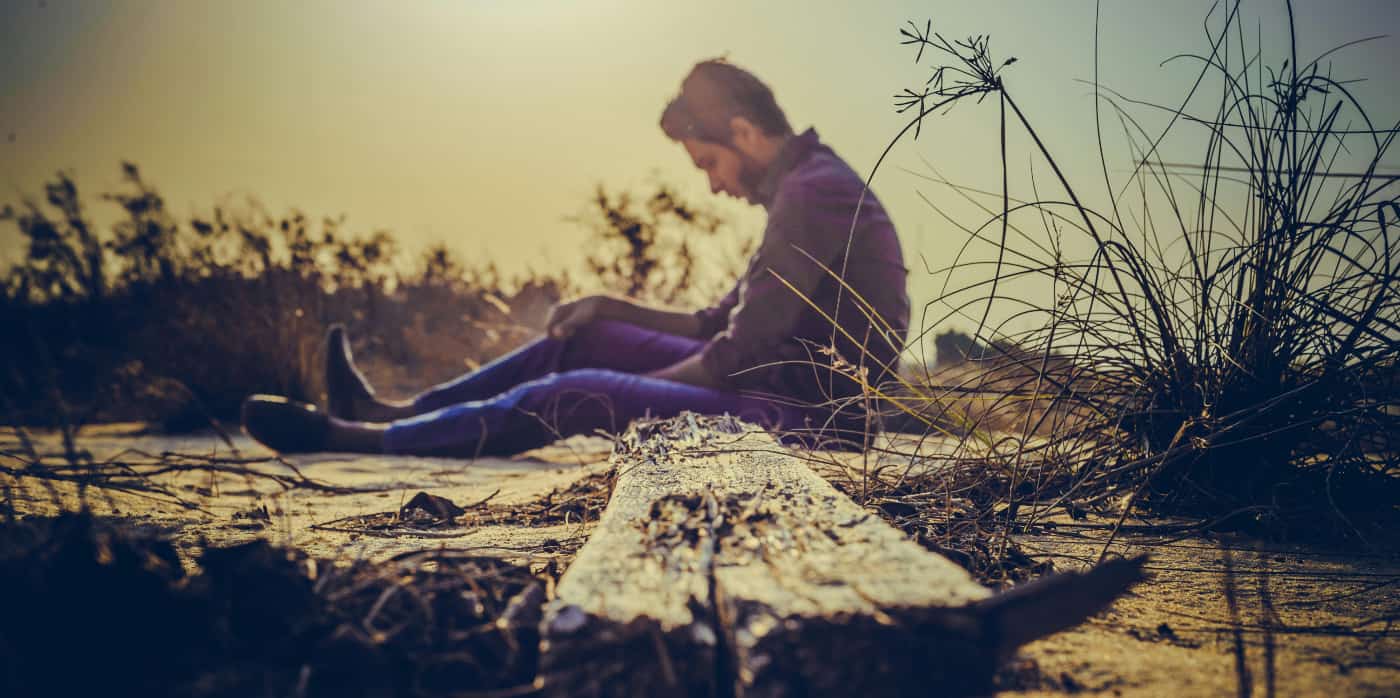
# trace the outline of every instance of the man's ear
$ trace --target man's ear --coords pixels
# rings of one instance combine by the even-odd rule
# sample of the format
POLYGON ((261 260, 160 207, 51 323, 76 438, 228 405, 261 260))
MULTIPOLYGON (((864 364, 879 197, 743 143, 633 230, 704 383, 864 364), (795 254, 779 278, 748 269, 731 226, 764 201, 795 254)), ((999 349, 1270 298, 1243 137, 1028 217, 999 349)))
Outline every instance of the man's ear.
POLYGON ((745 117, 741 116, 733 116, 730 121, 730 128, 731 142, 735 147, 748 154, 752 154, 763 134, 761 130, 745 117))

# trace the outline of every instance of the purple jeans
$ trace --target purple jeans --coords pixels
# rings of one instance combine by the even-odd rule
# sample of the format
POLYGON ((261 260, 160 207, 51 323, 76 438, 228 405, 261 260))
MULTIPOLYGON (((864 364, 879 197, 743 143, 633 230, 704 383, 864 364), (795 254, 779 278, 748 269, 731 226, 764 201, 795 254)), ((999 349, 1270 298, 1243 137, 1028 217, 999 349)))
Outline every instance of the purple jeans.
POLYGON ((707 388, 638 375, 670 366, 702 350, 704 341, 662 333, 615 321, 600 321, 580 328, 566 341, 543 337, 478 369, 418 395, 412 404, 424 413, 391 423, 383 440, 387 453, 467 457, 512 454, 543 446, 559 438, 601 430, 617 434, 635 419, 647 416, 665 419, 686 410, 704 414, 729 414, 771 429, 803 429, 816 414, 807 408, 749 395, 707 388))

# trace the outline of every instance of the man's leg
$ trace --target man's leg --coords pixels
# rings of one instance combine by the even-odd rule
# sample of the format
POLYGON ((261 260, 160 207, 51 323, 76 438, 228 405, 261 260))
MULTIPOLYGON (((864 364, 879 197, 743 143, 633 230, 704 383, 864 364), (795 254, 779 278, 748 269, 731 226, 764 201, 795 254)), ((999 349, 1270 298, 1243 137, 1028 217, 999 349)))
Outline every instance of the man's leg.
MULTIPOLYGON (((645 373, 671 365, 698 352, 704 346, 704 341, 653 331, 618 321, 602 320, 581 327, 568 339, 542 338, 531 342, 473 371, 429 389, 404 402, 361 401, 348 416, 366 421, 390 421, 422 414, 460 403, 488 400, 519 385, 554 373, 587 368, 609 369, 626 373, 645 373)), ((347 373, 353 371, 347 355, 337 364, 345 367, 331 371, 346 376, 329 378, 328 382, 353 383, 347 373)))
POLYGON ((770 428, 801 429, 808 414, 801 409, 762 399, 612 370, 580 369, 546 376, 514 387, 489 399, 461 403, 392 423, 383 436, 383 451, 391 453, 464 457, 513 454, 543 446, 559 438, 599 430, 621 432, 632 420, 646 416, 666 418, 687 410, 705 414, 729 413, 770 428))
POLYGON ((524 383, 555 373, 583 369, 606 369, 626 373, 644 373, 669 366, 698 352, 704 345, 703 341, 657 332, 618 321, 602 320, 583 326, 567 339, 542 338, 495 360, 472 372, 423 392, 411 401, 420 414, 463 402, 486 400, 524 383))

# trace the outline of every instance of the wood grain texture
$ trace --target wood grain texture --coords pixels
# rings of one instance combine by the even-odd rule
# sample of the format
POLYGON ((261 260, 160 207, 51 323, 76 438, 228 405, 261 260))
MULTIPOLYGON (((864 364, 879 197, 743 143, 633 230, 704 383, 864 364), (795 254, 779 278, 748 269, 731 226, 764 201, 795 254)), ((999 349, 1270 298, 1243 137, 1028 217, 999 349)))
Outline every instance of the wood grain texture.
MULTIPOLYGON (((715 467, 704 459, 669 459, 641 449, 643 428, 631 430, 614 456, 617 477, 611 499, 591 537, 559 583, 555 599, 547 605, 541 627, 541 679, 549 695, 602 696, 671 695, 709 696, 721 694, 716 678, 718 636, 712 607, 713 537, 703 524, 684 528, 666 521, 673 511, 664 502, 669 495, 706 492, 715 467)), ((664 451, 666 446, 682 447, 680 439, 672 443, 650 442, 664 451)), ((701 440, 714 436, 695 430, 688 438, 701 440)))
POLYGON ((541 675, 553 695, 731 695, 754 696, 839 695, 926 695, 934 684, 946 695, 984 691, 996 662, 995 638, 987 636, 974 605, 991 594, 959 567, 915 544, 839 492, 766 433, 733 421, 683 417, 630 430, 614 458, 619 471, 612 499, 596 531, 562 580, 544 618, 541 675))

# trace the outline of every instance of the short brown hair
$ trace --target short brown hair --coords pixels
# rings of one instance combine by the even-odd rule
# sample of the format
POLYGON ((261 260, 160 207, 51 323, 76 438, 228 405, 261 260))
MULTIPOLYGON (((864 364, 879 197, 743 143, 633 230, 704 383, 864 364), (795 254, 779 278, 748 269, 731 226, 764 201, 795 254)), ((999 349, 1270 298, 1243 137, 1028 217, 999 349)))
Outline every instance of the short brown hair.
POLYGON ((785 114, 778 106, 770 88, 751 73, 720 58, 699 62, 682 82, 680 94, 669 102, 662 114, 660 125, 667 136, 676 141, 692 138, 714 143, 727 144, 731 142, 730 120, 735 116, 744 117, 768 135, 773 136, 791 134, 791 128, 785 114))

